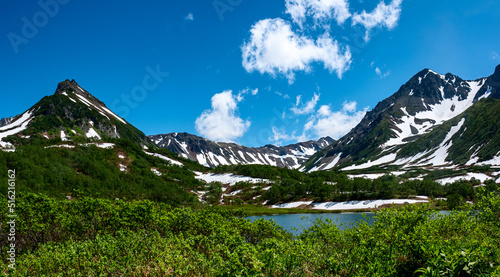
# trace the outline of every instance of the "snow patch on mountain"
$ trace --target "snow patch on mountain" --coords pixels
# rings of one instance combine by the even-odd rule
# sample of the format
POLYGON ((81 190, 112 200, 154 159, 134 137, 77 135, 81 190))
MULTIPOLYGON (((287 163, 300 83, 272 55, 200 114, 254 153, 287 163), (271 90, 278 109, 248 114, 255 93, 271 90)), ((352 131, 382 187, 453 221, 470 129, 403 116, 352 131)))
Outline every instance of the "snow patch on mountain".
POLYGON ((0 146, 4 148, 13 148, 12 144, 8 142, 4 142, 3 139, 9 136, 17 134, 25 130, 27 127, 29 123, 33 118, 31 113, 32 112, 28 111, 23 114, 17 119, 6 125, 1 128, 0 129, 0 146))
POLYGON ((395 160, 397 155, 396 153, 392 153, 388 155, 386 155, 376 160, 372 161, 371 160, 365 163, 358 165, 353 165, 340 169, 345 171, 348 170, 365 169, 373 166, 385 164, 389 163, 395 160))
POLYGON ((62 141, 69 141, 69 140, 63 130, 60 131, 60 136, 62 141))
POLYGON ((173 165, 183 166, 183 164, 182 163, 178 161, 165 156, 157 153, 152 153, 144 151, 147 155, 149 155, 160 158, 167 161, 173 165))
POLYGON ((29 119, 31 118, 32 114, 30 111, 26 111, 28 112, 23 113, 20 117, 6 125, 0 128, 0 131, 2 131, 14 128, 14 127, 18 127, 20 125, 24 123, 29 119))
POLYGON ((157 170, 158 169, 152 168, 151 169, 151 170, 153 173, 154 174, 157 176, 162 176, 162 173, 157 170))
POLYGON ((442 185, 453 183, 460 180, 470 180, 475 179, 481 181, 481 183, 483 183, 488 180, 493 179, 493 177, 491 177, 483 173, 467 173, 466 175, 456 176, 452 177, 444 178, 437 180, 436 181, 442 185))
POLYGON ((87 139, 88 138, 92 138, 101 139, 100 135, 95 131, 93 127, 91 127, 86 134, 87 139))
POLYGON ((450 162, 445 161, 449 153, 449 149, 452 145, 451 139, 462 127, 465 122, 465 118, 462 118, 457 125, 452 126, 446 136, 443 140, 438 147, 419 153, 411 157, 399 159, 392 164, 397 165, 404 165, 404 167, 412 166, 417 165, 422 166, 427 165, 437 166, 450 165, 450 162))
MULTIPOLYGON (((439 125, 452 118, 459 115, 474 104, 474 100, 485 79, 481 79, 476 81, 468 81, 466 82, 470 90, 466 99, 461 100, 459 95, 455 95, 451 98, 444 98, 444 86, 439 88, 443 100, 434 105, 430 104, 425 106, 429 109, 416 113, 415 115, 411 115, 407 112, 406 107, 402 107, 401 110, 404 115, 399 119, 393 121, 395 128, 393 128, 395 135, 381 147, 386 148, 391 146, 405 144, 405 140, 412 136, 425 134, 429 132, 437 125, 439 125)), ((424 100, 422 99, 423 103, 425 104, 424 100)))
POLYGON ((324 210, 348 210, 367 209, 371 209, 379 207, 383 205, 398 204, 405 204, 426 203, 429 201, 425 199, 386 199, 382 200, 369 200, 353 201, 339 202, 335 202, 313 203, 313 209, 324 210))
POLYGON ((434 165, 434 166, 449 165, 450 163, 446 161, 449 152, 449 148, 453 145, 451 139, 462 127, 465 122, 465 118, 462 118, 457 125, 451 127, 450 130, 443 141, 441 143, 434 153, 428 160, 421 162, 421 164, 425 164, 428 163, 434 165))
POLYGON ((296 201, 298 202, 293 202, 280 204, 271 206, 271 208, 296 208, 302 205, 306 205, 307 206, 313 203, 313 201, 296 201))
POLYGON ((232 186, 238 182, 263 183, 270 183, 271 181, 267 179, 256 178, 238 175, 235 175, 231 173, 220 174, 210 173, 195 172, 195 178, 201 180, 202 180, 208 183, 216 182, 220 182, 223 184, 228 184, 232 186))

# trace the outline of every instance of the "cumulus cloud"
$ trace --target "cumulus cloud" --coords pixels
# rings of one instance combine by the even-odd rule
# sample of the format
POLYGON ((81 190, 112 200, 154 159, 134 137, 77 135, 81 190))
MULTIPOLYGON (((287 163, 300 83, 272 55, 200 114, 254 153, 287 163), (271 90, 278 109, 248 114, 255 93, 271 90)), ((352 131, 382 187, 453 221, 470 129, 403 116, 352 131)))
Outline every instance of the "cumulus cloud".
POLYGON ((360 13, 355 13, 352 17, 352 25, 361 25, 365 27, 366 31, 365 39, 367 42, 370 38, 369 34, 372 29, 376 27, 385 27, 390 30, 397 26, 397 23, 400 17, 402 0, 393 0, 390 5, 386 5, 384 1, 381 1, 373 11, 368 13, 364 10, 360 13))
POLYGON ((305 125, 304 130, 305 132, 309 131, 314 133, 318 137, 322 137, 329 136, 335 139, 339 138, 346 134, 360 122, 366 114, 368 107, 361 110, 357 110, 357 104, 354 100, 353 102, 344 102, 341 111, 332 111, 330 105, 322 105, 318 110, 315 115, 311 117, 305 125))
POLYGON ((211 140, 218 141, 231 142, 244 135, 252 123, 247 120, 242 120, 237 114, 237 104, 243 100, 242 94, 234 96, 231 90, 228 90, 214 95, 211 100, 211 104, 212 108, 204 111, 202 113, 195 121, 195 127, 199 134, 211 140))
POLYGON ((249 72, 257 71, 263 74, 267 73, 273 76, 280 74, 285 75, 288 79, 290 84, 294 82, 294 71, 303 71, 310 72, 312 62, 320 62, 331 72, 335 71, 340 79, 351 63, 351 54, 348 46, 342 51, 337 41, 333 40, 327 33, 314 40, 304 35, 295 33, 292 29, 290 23, 280 18, 275 19, 265 19, 258 22, 252 26, 250 40, 242 45, 242 66, 249 72))
POLYGON ((193 21, 194 19, 194 15, 191 13, 189 13, 189 14, 185 16, 185 20, 193 21))
POLYGON ((296 115, 310 114, 310 113, 314 112, 315 109, 320 97, 320 95, 315 93, 311 100, 306 102, 305 104, 301 106, 301 95, 297 96, 296 100, 296 104, 291 108, 291 111, 296 115))
POLYGON ((298 24, 302 28, 307 17, 312 17, 316 24, 323 24, 328 26, 330 21, 334 19, 338 25, 342 25, 351 15, 349 8, 349 3, 345 0, 286 0, 286 13, 290 15, 294 23, 298 24))

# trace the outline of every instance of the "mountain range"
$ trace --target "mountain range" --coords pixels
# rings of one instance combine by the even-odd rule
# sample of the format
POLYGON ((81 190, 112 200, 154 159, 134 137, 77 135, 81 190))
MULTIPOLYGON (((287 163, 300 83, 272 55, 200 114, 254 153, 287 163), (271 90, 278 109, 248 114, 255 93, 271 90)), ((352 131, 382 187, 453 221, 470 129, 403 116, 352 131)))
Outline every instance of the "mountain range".
POLYGON ((335 141, 329 137, 325 137, 315 141, 309 141, 283 146, 267 145, 262 147, 254 148, 238 145, 234 143, 214 142, 197 136, 186 133, 171 133, 169 134, 148 136, 158 147, 165 148, 187 159, 199 162, 201 164, 208 167, 216 167, 220 165, 253 164, 260 164, 297 169, 315 153, 331 144, 335 141))
POLYGON ((32 107, 20 115, 0 120, 0 146, 6 151, 14 151, 16 144, 50 140, 57 142, 102 141, 121 138, 130 141, 144 149, 165 148, 182 158, 197 162, 206 167, 216 167, 220 165, 253 164, 269 165, 310 172, 338 168, 345 170, 355 170, 373 167, 422 168, 448 168, 478 165, 499 165, 500 138, 499 131, 500 65, 491 76, 474 80, 464 80, 450 73, 443 75, 426 68, 416 74, 395 93, 377 104, 375 108, 367 113, 360 123, 347 134, 336 141, 329 137, 283 146, 268 145, 256 148, 247 147, 231 143, 215 142, 187 133, 173 133, 148 136, 114 113, 102 102, 72 80, 66 80, 58 84, 55 93, 42 99, 32 107))

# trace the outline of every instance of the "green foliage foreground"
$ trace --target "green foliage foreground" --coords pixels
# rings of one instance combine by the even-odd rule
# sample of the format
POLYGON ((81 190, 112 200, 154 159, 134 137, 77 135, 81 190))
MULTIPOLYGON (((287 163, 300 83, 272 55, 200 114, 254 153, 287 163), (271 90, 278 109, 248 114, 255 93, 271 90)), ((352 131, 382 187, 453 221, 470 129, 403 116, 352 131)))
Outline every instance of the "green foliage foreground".
MULTIPOLYGON (((375 223, 371 225, 361 223, 357 227, 340 230, 333 222, 317 221, 315 225, 294 237, 270 221, 263 220, 249 221, 237 213, 211 208, 197 210, 189 208, 175 208, 149 201, 128 202, 86 198, 70 201, 56 200, 35 194, 23 195, 18 198, 18 222, 16 239, 18 250, 15 275, 20 276, 497 276, 500 272, 500 198, 496 192, 482 191, 478 197, 479 201, 473 208, 474 212, 455 212, 450 216, 440 216, 425 205, 408 206, 403 209, 385 209, 377 213, 375 223)), ((4 215, 1 219, 2 275, 9 275, 6 266, 6 219, 4 215)), ((7 206, 5 200, 0 200, 2 210, 7 206)))

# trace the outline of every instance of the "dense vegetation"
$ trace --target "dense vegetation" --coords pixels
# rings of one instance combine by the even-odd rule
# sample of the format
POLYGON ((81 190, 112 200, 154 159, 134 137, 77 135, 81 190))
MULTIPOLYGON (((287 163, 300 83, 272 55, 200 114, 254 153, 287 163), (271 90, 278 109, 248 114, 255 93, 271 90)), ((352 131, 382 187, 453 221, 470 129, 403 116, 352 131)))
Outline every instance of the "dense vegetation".
MULTIPOLYGON (((434 180, 447 176, 464 174, 468 171, 457 171, 443 170, 427 171, 421 170, 408 172, 404 175, 399 177, 389 174, 385 175, 373 180, 362 178, 356 178, 350 179, 345 173, 337 171, 325 171, 309 173, 263 165, 236 165, 234 166, 221 166, 215 169, 216 172, 227 172, 272 180, 272 187, 266 191, 262 190, 267 184, 256 185, 249 183, 239 183, 232 187, 231 191, 241 190, 239 197, 240 201, 233 201, 234 204, 248 203, 253 204, 267 200, 269 204, 307 199, 320 202, 397 198, 404 198, 422 195, 433 197, 447 197, 451 199, 448 204, 453 208, 468 200, 475 200, 474 186, 480 185, 480 180, 461 180, 443 186, 434 180), (417 179, 411 180, 408 179, 424 174, 428 175, 422 180, 417 179), (258 195, 263 195, 259 198, 252 199, 258 195)), ((473 168, 477 171, 488 171, 490 168, 473 168)), ((495 186, 494 181, 486 181, 487 186, 495 186)), ((219 188, 212 186, 213 191, 219 188)))
MULTIPOLYGON (((30 142, 18 144, 17 151, 7 153, 0 150, 0 170, 15 169, 19 172, 17 180, 17 190, 25 192, 42 193, 60 200, 69 197, 91 196, 109 199, 141 200, 147 199, 176 206, 183 205, 194 206, 199 205, 195 194, 189 191, 206 191, 203 200, 209 204, 218 205, 222 197, 224 204, 258 204, 262 203, 273 204, 307 199, 319 202, 359 200, 390 198, 404 198, 422 195, 433 197, 447 197, 451 199, 448 207, 452 208, 468 200, 474 200, 474 186, 479 185, 478 181, 460 181, 443 186, 433 180, 447 176, 464 174, 468 171, 434 170, 436 171, 414 170, 398 177, 389 174, 374 180, 359 178, 350 179, 343 171, 315 172, 307 174, 299 171, 263 165, 244 165, 222 166, 212 170, 192 161, 179 157, 165 149, 154 149, 153 151, 182 162, 185 166, 171 166, 164 160, 148 155, 137 145, 127 140, 119 139, 107 139, 116 145, 110 149, 103 149, 91 144, 88 140, 65 142, 75 148, 49 147, 62 143, 59 138, 34 140, 30 142), (207 184, 195 178, 193 171, 199 171, 219 173, 231 173, 270 180, 272 182, 257 184, 242 182, 230 187, 226 185, 223 193, 223 185, 219 183, 207 184), (421 175, 427 175, 423 180, 407 180, 421 175), (156 176, 151 169, 157 170, 162 176, 156 176), (120 171, 120 165, 127 167, 125 172, 120 171), (238 195, 227 195, 238 190, 238 195)), ((7 189, 6 175, 0 175, 0 191, 5 193, 7 189)), ((491 168, 473 168, 478 172, 489 172, 491 168)))
MULTIPOLYGON (((16 240, 18 254, 16 276, 159 276, 172 275, 195 276, 493 276, 500 274, 500 197, 497 190, 492 192, 482 189, 478 197, 478 203, 471 209, 477 213, 456 212, 449 216, 438 216, 425 205, 415 205, 396 210, 388 209, 378 212, 373 226, 363 223, 354 228, 340 230, 333 222, 318 220, 315 225, 297 236, 292 236, 270 221, 262 220, 248 221, 237 212, 233 213, 215 208, 194 209, 186 208, 172 208, 165 204, 143 201, 126 202, 82 197, 74 201, 58 200, 37 194, 23 194, 18 196, 18 222, 16 240)), ((0 206, 1 237, 6 238, 6 199, 1 199, 0 206)), ((2 274, 8 274, 5 258, 1 260, 2 274)), ((2 254, 6 254, 6 242, 1 240, 2 254)))
MULTIPOLYGON (((168 166, 163 160, 146 154, 137 145, 126 140, 119 139, 111 140, 116 145, 111 149, 103 149, 91 144, 87 146, 71 142, 75 147, 70 149, 62 147, 46 148, 42 145, 52 145, 60 142, 60 138, 47 141, 40 141, 40 144, 28 145, 18 145, 16 151, 8 153, 0 151, 0 171, 6 173, 8 168, 18 171, 16 187, 17 191, 42 193, 60 200, 68 196, 77 197, 82 195, 113 199, 148 199, 173 205, 190 205, 197 202, 195 195, 187 191, 201 187, 203 184, 196 180, 190 168, 196 169, 202 166, 189 161, 183 161, 186 166, 168 166), (157 176, 151 171, 152 167, 161 172, 163 176, 157 176), (120 164, 126 166, 126 171, 120 171, 120 164)), ((7 190, 7 176, 0 174, 0 189, 4 194, 7 190)), ((159 151, 166 155, 174 155, 165 150, 159 151)))

